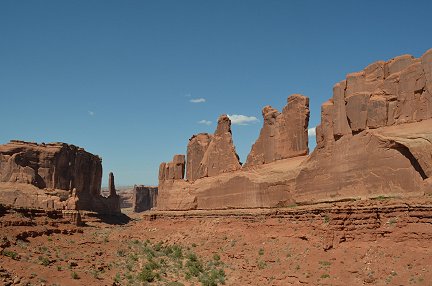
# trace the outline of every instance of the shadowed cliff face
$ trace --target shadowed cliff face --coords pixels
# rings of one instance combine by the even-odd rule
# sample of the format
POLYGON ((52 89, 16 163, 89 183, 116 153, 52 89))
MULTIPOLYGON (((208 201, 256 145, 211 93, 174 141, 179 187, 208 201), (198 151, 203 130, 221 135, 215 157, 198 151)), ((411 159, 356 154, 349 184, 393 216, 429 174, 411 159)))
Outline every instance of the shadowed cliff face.
POLYGON ((321 123, 316 128, 317 146, 313 153, 307 157, 307 127, 309 116, 308 99, 300 94, 289 97, 287 105, 281 113, 269 106, 263 109, 264 124, 243 168, 219 168, 220 164, 229 165, 230 161, 224 157, 232 158, 232 140, 220 140, 217 158, 222 161, 204 160, 214 140, 211 136, 198 135, 191 138, 188 147, 188 163, 192 172, 187 180, 160 180, 158 206, 162 209, 202 209, 273 207, 298 203, 309 203, 350 198, 365 198, 380 195, 416 196, 432 191, 432 49, 417 59, 409 55, 400 56, 386 62, 380 61, 370 65, 360 72, 348 74, 346 79, 334 85, 332 98, 323 104, 321 110, 321 123), (223 172, 196 172, 199 160, 201 170, 211 166, 223 172))
POLYGON ((119 212, 120 210, 114 197, 105 199, 100 195, 102 174, 101 158, 85 151, 85 150, 76 146, 63 143, 38 144, 20 141, 11 141, 10 143, 0 146, 0 202, 17 206, 30 206, 48 209, 80 209, 93 210, 101 212, 119 212))

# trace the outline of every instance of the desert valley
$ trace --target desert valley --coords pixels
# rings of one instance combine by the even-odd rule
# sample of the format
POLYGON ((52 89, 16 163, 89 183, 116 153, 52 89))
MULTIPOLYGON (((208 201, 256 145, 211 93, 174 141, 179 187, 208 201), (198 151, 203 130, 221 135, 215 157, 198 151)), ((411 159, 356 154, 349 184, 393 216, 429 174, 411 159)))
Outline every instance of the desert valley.
POLYGON ((308 136, 309 118, 309 97, 299 94, 290 95, 282 112, 266 105, 262 110, 263 120, 262 129, 245 162, 241 164, 232 138, 231 121, 227 115, 220 115, 214 134, 202 133, 191 136, 184 154, 173 154, 173 161, 161 163, 158 172, 159 186, 138 185, 122 189, 115 187, 115 173, 107 176, 108 188, 102 189, 102 158, 76 146, 65 143, 36 143, 14 140, 0 146, 0 284, 5 285, 256 285, 432 285, 432 48, 419 58, 407 55, 370 64, 360 71, 348 74, 345 79, 333 86, 333 96, 321 106, 321 122, 316 128, 316 148, 309 154, 308 136))

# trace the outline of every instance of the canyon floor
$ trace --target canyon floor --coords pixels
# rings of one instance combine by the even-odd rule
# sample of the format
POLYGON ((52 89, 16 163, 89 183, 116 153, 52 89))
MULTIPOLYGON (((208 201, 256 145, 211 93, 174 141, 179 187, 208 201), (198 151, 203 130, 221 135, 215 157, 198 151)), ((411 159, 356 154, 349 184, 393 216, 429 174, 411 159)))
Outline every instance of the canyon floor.
POLYGON ((137 214, 125 210, 126 216, 108 220, 84 215, 85 226, 77 227, 60 220, 42 215, 33 215, 17 210, 9 210, 0 215, 1 230, 0 237, 0 283, 6 285, 195 285, 432 285, 432 196, 405 199, 378 197, 372 200, 342 202, 274 209, 167 212, 148 212, 137 214))

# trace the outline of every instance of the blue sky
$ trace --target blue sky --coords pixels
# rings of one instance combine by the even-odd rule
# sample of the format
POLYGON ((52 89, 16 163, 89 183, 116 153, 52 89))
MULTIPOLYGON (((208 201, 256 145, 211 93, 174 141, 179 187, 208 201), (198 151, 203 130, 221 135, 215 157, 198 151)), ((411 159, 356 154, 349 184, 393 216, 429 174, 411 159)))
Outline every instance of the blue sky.
POLYGON ((109 171, 114 171, 117 185, 156 184, 159 162, 170 160, 175 153, 185 153, 188 140, 192 135, 201 132, 213 132, 219 114, 232 114, 256 117, 259 121, 233 127, 234 143, 243 162, 262 125, 261 108, 268 104, 280 110, 286 103, 287 95, 301 93, 311 98, 310 128, 318 125, 320 117, 320 105, 332 96, 332 86, 348 73, 360 70, 370 63, 408 53, 418 57, 432 46, 430 11, 432 7, 431 1, 203 1, 4 1, 0 3, 0 144, 15 139, 42 142, 62 141, 80 146, 103 158, 104 185, 109 171))

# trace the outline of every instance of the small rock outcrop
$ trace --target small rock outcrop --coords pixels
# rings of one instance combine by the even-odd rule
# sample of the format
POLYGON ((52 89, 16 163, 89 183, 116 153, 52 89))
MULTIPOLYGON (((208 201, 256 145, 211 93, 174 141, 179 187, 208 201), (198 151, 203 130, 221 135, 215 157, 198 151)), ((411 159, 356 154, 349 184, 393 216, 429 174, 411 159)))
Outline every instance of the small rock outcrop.
MULTIPOLYGON (((108 197, 104 197, 104 204, 107 205, 109 210, 114 213, 120 213, 121 211, 121 199, 117 192, 115 185, 115 182, 114 175, 111 171, 109 174, 108 183, 108 189, 109 193, 108 197)), ((100 207, 98 208, 103 208, 103 205, 100 207)))
POLYGON ((101 195, 101 187, 102 169, 101 158, 86 151, 82 148, 64 143, 56 143, 40 144, 15 140, 11 140, 8 144, 0 145, 0 202, 17 206, 50 209, 64 209, 91 210, 110 213, 118 210, 110 210, 110 205, 106 205, 105 199, 101 195))
POLYGON ((133 208, 134 212, 140 212, 148 210, 150 210, 154 207, 156 207, 158 188, 156 187, 140 185, 135 185, 133 191, 133 208))
POLYGON ((294 94, 287 98, 287 104, 283 109, 282 114, 270 106, 264 107, 262 111, 264 122, 259 137, 253 146, 244 166, 245 167, 264 164, 283 159, 300 156, 307 155, 309 150, 308 143, 309 103, 309 98, 299 94, 294 94))

